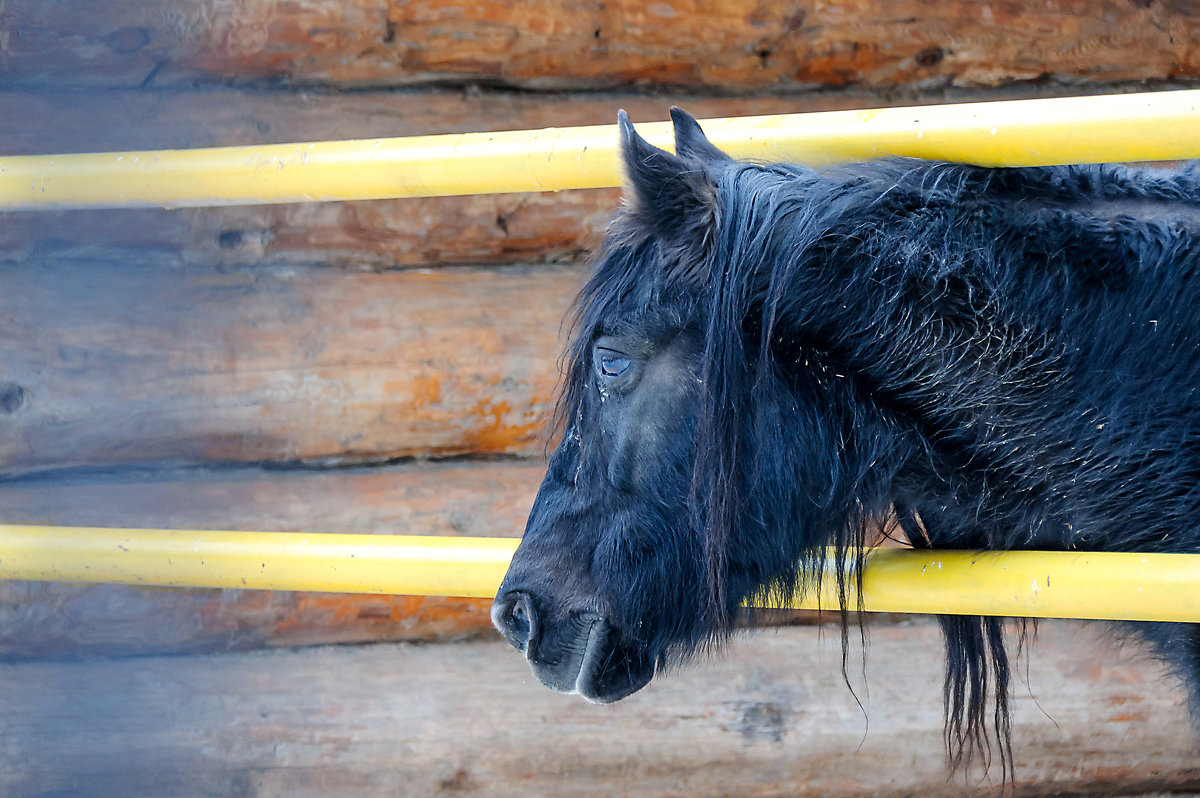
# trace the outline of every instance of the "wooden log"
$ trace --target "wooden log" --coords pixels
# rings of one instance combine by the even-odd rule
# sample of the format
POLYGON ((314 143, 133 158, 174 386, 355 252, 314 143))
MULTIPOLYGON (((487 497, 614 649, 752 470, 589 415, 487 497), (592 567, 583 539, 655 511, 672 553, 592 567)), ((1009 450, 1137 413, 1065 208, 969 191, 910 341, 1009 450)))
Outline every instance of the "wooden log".
POLYGON ((664 121, 672 104, 683 106, 701 118, 837 110, 954 101, 1031 98, 1108 92, 1114 89, 1036 86, 981 90, 945 90, 885 95, 864 91, 841 91, 788 96, 716 96, 675 92, 659 95, 628 91, 599 93, 528 93, 434 89, 339 92, 261 91, 231 87, 212 87, 183 91, 17 89, 0 84, 0 146, 5 154, 44 154, 141 149, 159 149, 443 134, 615 123, 617 109, 625 109, 635 121, 664 121))
POLYGON ((493 636, 489 599, 407 596, 371 596, 331 593, 149 589, 112 585, 78 585, 38 582, 7 582, 0 584, 0 663, 70 658, 197 654, 337 643, 358 644, 385 641, 443 641, 493 636))
POLYGON ((269 85, 404 86, 478 81, 536 89, 659 85, 783 91, 814 86, 998 85, 1026 80, 1101 81, 1197 78, 1200 10, 1192 3, 1107 0, 936 3, 929 0, 858 0, 849 3, 797 5, 780 0, 747 5, 729 1, 640 3, 630 0, 462 4, 360 0, 355 2, 260 0, 229 6, 222 0, 189 0, 165 6, 122 0, 102 5, 11 0, 0 11, 0 81, 13 86, 44 87, 49 85, 121 87, 191 85, 198 81, 237 80, 269 85))
POLYGON ((224 208, 105 210, 18 212, 0 215, 0 259, 20 262, 31 268, 62 258, 146 259, 166 266, 179 261, 230 268, 258 265, 322 265, 375 270, 398 267, 573 262, 581 261, 598 242, 620 203, 619 189, 495 195, 224 208))
POLYGON ((545 468, 542 458, 523 461, 485 461, 455 460, 405 463, 367 468, 309 469, 266 469, 254 468, 119 470, 0 481, 0 517, 5 523, 83 526, 371 534, 519 537, 545 468))
MULTIPOLYGON (((0 516, 5 522, 95 526, 476 536, 519 536, 543 472, 541 462, 425 463, 365 469, 298 471, 243 469, 78 475, 73 477, 0 482, 0 516)), ((491 634, 490 601, 452 598, 251 591, 157 590, 122 586, 0 581, 0 661, 96 655, 113 656, 223 651, 336 642, 357 643, 385 640, 441 640, 491 634)))
MULTIPOLYGON (((540 687, 518 655, 501 641, 439 646, 386 645, 247 654, 0 666, 0 695, 6 719, 0 730, 0 790, 6 795, 172 796, 483 795, 597 795, 992 796, 998 786, 974 773, 947 778, 941 739, 941 648, 935 623, 873 630, 864 687, 855 663, 850 668, 863 709, 842 683, 837 635, 803 627, 733 642, 726 657, 661 677, 641 692, 614 706, 594 706, 540 687)), ((1048 621, 1031 653, 1028 680, 1015 687, 1014 749, 1019 796, 1197 791, 1200 778, 1181 695, 1152 661, 1123 654, 1079 625, 1048 621)))
POLYGON ((320 269, 259 269, 227 272, 179 267, 60 262, 33 269, 0 264, 0 411, 0 475, 8 476, 48 469, 140 463, 311 462, 341 464, 430 455, 481 454, 539 454, 544 448, 543 427, 557 381, 560 322, 580 279, 575 271, 552 268, 423 272, 357 273, 320 269))

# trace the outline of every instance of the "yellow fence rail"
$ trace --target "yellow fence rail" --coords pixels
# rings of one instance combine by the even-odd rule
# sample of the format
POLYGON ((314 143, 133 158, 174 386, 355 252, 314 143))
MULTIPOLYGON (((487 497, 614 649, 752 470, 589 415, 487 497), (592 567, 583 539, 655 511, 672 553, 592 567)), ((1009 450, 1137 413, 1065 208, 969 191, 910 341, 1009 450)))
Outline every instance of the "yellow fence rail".
MULTIPOLYGON (((495 594, 518 541, 514 539, 92 528, 0 525, 0 578, 133 584, 147 586, 256 589, 488 597, 495 594)), ((873 552, 864 571, 863 603, 867 611, 1200 622, 1200 555, 1054 552, 935 552, 889 549, 873 552)), ((836 608, 832 580, 825 580, 825 594, 800 597, 792 606, 836 608)))
MULTIPOLYGON (((178 150, 0 157, 0 210, 99 207, 187 207, 440 196, 607 187, 620 185, 615 125, 540 130, 178 150)), ((978 103, 705 120, 704 127, 715 145, 741 158, 808 163, 867 159, 888 154, 1001 166, 1200 158, 1200 89, 1123 95, 978 103)), ((639 124, 639 131, 654 144, 671 147, 670 123, 639 124)))

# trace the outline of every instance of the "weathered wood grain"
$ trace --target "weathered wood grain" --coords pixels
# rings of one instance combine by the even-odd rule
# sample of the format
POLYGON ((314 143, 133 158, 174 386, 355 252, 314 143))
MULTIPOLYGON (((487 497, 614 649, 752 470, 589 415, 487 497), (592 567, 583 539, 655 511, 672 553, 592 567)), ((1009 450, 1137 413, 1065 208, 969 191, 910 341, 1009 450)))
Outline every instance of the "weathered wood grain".
POLYGON ((578 262, 598 243, 621 200, 619 189, 585 191, 241 207, 229 208, 56 211, 0 213, 0 259, 35 267, 49 260, 66 258, 154 260, 164 264, 180 261, 224 267, 318 264, 365 270, 451 265, 578 262))
MULTIPOLYGON (((453 794, 503 796, 665 795, 926 796, 996 795, 998 786, 975 775, 946 778, 941 735, 941 649, 935 624, 929 621, 873 630, 866 672, 869 692, 850 666, 866 715, 842 683, 837 635, 799 627, 735 642, 722 659, 656 680, 647 689, 614 706, 592 706, 537 685, 520 657, 501 641, 440 646, 386 645, 250 654, 0 666, 0 791, 9 796, 85 794, 92 796, 376 796, 453 794)), ((1014 740, 1020 796, 1200 790, 1200 769, 1179 693, 1151 662, 1119 655, 1078 625, 1047 622, 1030 654, 1029 683, 1016 686, 1014 740)))
POLYGON ((405 463, 367 468, 307 469, 263 469, 251 467, 208 469, 119 470, 0 481, 0 522, 29 524, 190 529, 329 532, 333 533, 519 537, 545 468, 542 458, 518 461, 449 460, 405 463))
POLYGON ((432 642, 493 636, 494 632, 490 619, 491 600, 447 597, 383 596, 305 592, 181 590, 34 582, 6 582, 0 585, 0 662, 157 655, 202 654, 324 644, 358 644, 385 641, 432 642))
POLYGON ((548 267, 361 273, 317 268, 226 271, 134 264, 59 262, 34 267, 0 265, 0 476, 41 470, 134 463, 312 462, 333 463, 375 462, 416 455, 537 454, 544 450, 543 426, 556 384, 561 320, 580 279, 575 271, 548 267))
POLYGON ((716 96, 675 92, 661 94, 627 91, 592 93, 541 93, 435 89, 338 92, 264 91, 233 87, 208 87, 184 91, 20 89, 0 84, 0 151, 12 155, 195 147, 440 134, 615 123, 617 110, 624 108, 634 121, 664 121, 672 104, 681 105, 701 118, 875 107, 909 103, 1025 98, 1096 92, 1100 89, 1045 86, 887 94, 858 91, 827 92, 788 96, 716 96))
MULTIPOLYGON (((536 462, 428 463, 326 471, 287 471, 248 469, 100 474, 0 482, 0 519, 7 523, 128 527, 484 536, 519 536, 544 468, 536 462)), ((444 640, 491 633, 490 601, 439 597, 381 596, 280 592, 146 589, 124 586, 0 581, 0 660, 13 661, 53 657, 114 656, 241 650, 264 647, 399 640, 444 640)))
POLYGON ((480 81, 538 89, 659 85, 780 90, 812 86, 989 85, 1027 80, 1102 81, 1196 78, 1199 70, 1200 11, 1191 0, 1071 0, 943 3, 936 0, 873 0, 802 4, 773 0, 748 5, 727 0, 643 3, 629 0, 454 4, 434 0, 416 2, 292 0, 192 0, 169 4, 122 1, 103 4, 9 0, 0 10, 0 80, 10 85, 162 86, 221 80, 255 81, 267 85, 395 86, 480 81))

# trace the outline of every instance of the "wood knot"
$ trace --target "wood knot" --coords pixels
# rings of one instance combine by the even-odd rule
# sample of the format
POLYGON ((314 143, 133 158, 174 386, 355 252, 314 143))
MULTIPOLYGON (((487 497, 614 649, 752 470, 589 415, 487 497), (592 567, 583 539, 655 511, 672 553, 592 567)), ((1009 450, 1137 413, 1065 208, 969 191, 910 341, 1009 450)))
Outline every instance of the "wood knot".
POLYGON ((245 232, 241 230, 224 230, 218 236, 218 245, 220 249, 233 249, 241 247, 245 242, 245 232))
POLYGON ((777 743, 782 741, 788 729, 788 720, 791 713, 788 707, 774 701, 763 701, 744 706, 739 729, 744 742, 751 743, 763 741, 777 743))
POLYGON ((109 34, 102 39, 104 44, 116 53, 126 55, 138 52, 151 42, 151 31, 144 27, 129 26, 121 28, 109 34))
POLYGON ((14 383, 0 383, 0 412, 8 414, 14 413, 22 407, 25 403, 27 395, 25 390, 21 386, 14 383))
POLYGON ((939 47, 929 47, 918 52, 915 57, 916 62, 923 67, 931 67, 941 63, 944 59, 945 55, 945 51, 939 47))

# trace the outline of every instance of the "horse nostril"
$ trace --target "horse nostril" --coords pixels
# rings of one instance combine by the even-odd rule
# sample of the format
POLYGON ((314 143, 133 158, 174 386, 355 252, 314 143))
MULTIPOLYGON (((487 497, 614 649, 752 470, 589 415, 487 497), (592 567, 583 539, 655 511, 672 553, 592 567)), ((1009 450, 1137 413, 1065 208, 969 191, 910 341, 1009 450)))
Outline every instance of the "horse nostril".
POLYGON ((518 601, 512 608, 509 614, 510 620, 510 627, 517 636, 528 638, 529 627, 529 623, 523 603, 518 601))
POLYGON ((492 617, 494 625, 513 646, 524 653, 528 651, 530 641, 537 635, 536 615, 529 595, 523 592, 510 592, 497 599, 493 606, 492 617))

